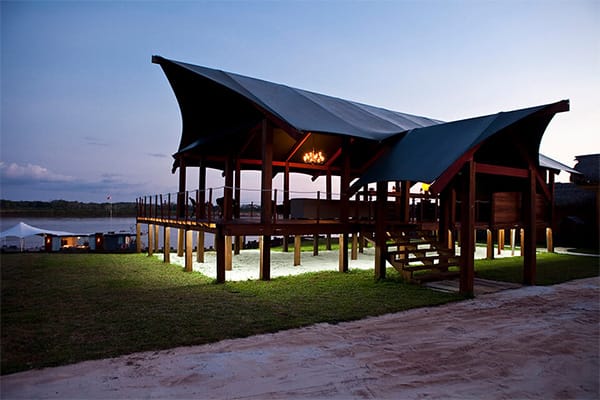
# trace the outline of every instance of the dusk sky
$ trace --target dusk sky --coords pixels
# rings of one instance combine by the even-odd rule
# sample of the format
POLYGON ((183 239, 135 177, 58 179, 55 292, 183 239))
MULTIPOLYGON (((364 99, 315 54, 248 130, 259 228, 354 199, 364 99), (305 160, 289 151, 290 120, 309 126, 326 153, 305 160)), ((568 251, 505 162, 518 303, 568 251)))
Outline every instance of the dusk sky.
MULTIPOLYGON (((543 139, 540 152, 572 167, 576 155, 600 153, 600 1, 365 1, 102 2, 4 1, 0 2, 1 24, 1 111, 0 198, 15 200, 49 200, 58 199, 104 202, 110 193, 113 201, 133 201, 140 195, 177 191, 178 177, 171 174, 172 154, 176 152, 182 128, 178 104, 160 66, 151 63, 152 54, 250 76, 389 109, 449 121, 571 99, 571 112, 556 114, 543 139)), ((221 186, 220 174, 210 172, 208 185, 221 186)), ((190 174, 188 188, 195 188, 194 174, 190 174)))

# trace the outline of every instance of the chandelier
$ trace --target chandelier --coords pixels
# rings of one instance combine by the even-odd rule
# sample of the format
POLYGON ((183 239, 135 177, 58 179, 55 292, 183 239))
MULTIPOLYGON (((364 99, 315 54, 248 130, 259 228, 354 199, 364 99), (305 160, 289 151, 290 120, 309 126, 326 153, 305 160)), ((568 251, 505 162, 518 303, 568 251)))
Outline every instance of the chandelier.
POLYGON ((325 161, 325 157, 322 152, 323 151, 315 151, 313 147, 313 150, 310 151, 304 154, 303 159, 304 163, 311 164, 321 164, 325 161))

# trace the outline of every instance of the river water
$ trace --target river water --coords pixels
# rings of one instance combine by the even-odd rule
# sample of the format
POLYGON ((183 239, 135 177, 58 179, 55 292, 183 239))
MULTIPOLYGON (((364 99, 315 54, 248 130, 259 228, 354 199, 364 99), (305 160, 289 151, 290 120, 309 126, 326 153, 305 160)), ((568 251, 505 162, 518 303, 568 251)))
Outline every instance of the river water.
MULTIPOLYGON (((21 222, 23 222, 32 226, 43 229, 62 231, 74 233, 78 235, 85 236, 100 232, 103 233, 113 232, 118 233, 130 233, 135 235, 136 227, 136 218, 47 218, 25 217, 23 218, 0 218, 0 233, 6 230, 21 222)), ((40 236, 31 236, 24 239, 24 249, 31 250, 37 250, 43 248, 43 238, 40 236)), ((20 238, 1 238, 0 245, 3 247, 20 247, 20 238)), ((147 237, 148 225, 142 224, 141 228, 142 234, 142 246, 147 247, 147 237)), ((214 238, 212 234, 205 234, 205 247, 208 248, 214 245, 214 238)), ((171 247, 176 246, 177 240, 177 229, 171 229, 171 247)), ((159 243, 162 247, 163 239, 163 229, 159 229, 159 243)), ((194 247, 196 244, 196 235, 194 235, 194 247)))

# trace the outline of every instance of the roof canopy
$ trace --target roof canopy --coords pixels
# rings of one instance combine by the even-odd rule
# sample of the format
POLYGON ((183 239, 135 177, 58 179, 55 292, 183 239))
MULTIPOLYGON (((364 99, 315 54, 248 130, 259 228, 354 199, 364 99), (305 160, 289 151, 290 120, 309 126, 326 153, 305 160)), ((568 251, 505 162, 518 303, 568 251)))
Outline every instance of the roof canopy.
MULTIPOLYGON (((319 174, 326 169, 335 174, 344 168, 340 155, 345 140, 349 138, 345 148, 350 156, 350 177, 359 178, 354 187, 377 181, 405 180, 431 182, 438 180, 443 173, 457 170, 468 157, 473 157, 475 153, 485 162, 514 167, 526 159, 538 161, 539 146, 543 133, 554 114, 570 109, 567 101, 446 123, 434 119, 392 111, 240 75, 153 56, 152 61, 160 65, 168 78, 179 104, 182 116, 182 134, 178 151, 173 157, 184 160, 187 166, 199 165, 200 161, 206 166, 223 170, 226 158, 235 156, 243 169, 259 169, 262 161, 261 123, 266 118, 274 127, 273 151, 274 171, 280 171, 284 163, 295 171, 319 174), (315 148, 326 153, 327 161, 321 168, 309 166, 302 161, 302 154, 315 148)), ((555 169, 556 163, 548 168, 555 169)))
POLYGON ((355 141, 354 146, 364 154, 361 158, 356 151, 353 167, 357 167, 376 152, 381 141, 411 129, 433 125, 442 122, 433 119, 384 109, 236 74, 166 59, 155 55, 151 61, 160 65, 168 78, 179 104, 182 116, 182 135, 178 151, 174 156, 209 155, 208 166, 219 168, 219 162, 211 162, 232 152, 242 158, 261 160, 261 144, 259 135, 252 136, 252 132, 259 129, 261 121, 266 118, 276 126, 274 144, 274 159, 301 163, 302 154, 315 146, 331 157, 341 148, 341 138, 345 136, 355 141), (297 143, 304 139, 304 145, 291 154, 297 143))
POLYGON ((531 154, 531 159, 538 160, 539 143, 546 127, 555 113, 568 110, 570 104, 565 100, 556 103, 451 122, 411 130, 392 145, 390 151, 374 162, 353 186, 357 187, 373 182, 403 180, 427 182, 433 182, 453 166, 457 169, 466 160, 474 155, 475 151, 480 150, 484 161, 500 165, 516 166, 511 163, 520 150, 531 154))

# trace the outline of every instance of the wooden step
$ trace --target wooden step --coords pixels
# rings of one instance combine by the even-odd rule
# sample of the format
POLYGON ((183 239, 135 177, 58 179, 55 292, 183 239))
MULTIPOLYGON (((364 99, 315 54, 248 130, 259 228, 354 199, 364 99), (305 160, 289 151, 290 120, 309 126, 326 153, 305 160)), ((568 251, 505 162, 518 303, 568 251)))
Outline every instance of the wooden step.
POLYGON ((428 274, 419 275, 413 278, 413 280, 419 283, 431 282, 431 281, 451 279, 456 278, 460 276, 460 272, 456 271, 449 271, 445 272, 436 272, 428 274))
POLYGON ((441 270, 445 270, 449 268, 450 267, 454 267, 458 266, 458 263, 454 263, 448 262, 450 263, 439 263, 433 264, 413 265, 403 266, 403 270, 411 272, 418 271, 434 269, 441 270))
POLYGON ((427 265, 432 265, 426 263, 432 263, 442 258, 446 259, 446 263, 453 264, 458 264, 461 258, 457 256, 451 257, 441 257, 438 255, 434 256, 413 257, 405 258, 398 258, 388 257, 389 262, 395 262, 407 265, 408 264, 417 262, 421 262, 427 265))

